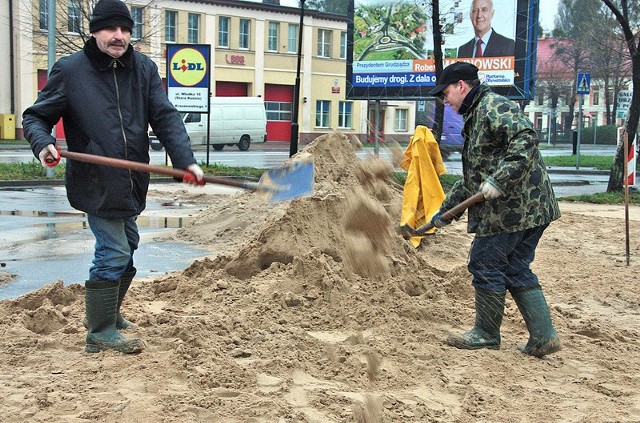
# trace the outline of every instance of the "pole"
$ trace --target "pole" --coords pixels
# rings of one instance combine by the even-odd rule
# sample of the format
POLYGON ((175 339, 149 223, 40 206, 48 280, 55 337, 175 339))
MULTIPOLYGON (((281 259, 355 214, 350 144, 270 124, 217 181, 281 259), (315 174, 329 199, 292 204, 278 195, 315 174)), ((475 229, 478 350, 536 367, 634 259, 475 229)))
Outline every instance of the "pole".
POLYGON ((292 115, 290 150, 290 157, 297 153, 298 149, 299 126, 298 121, 300 97, 300 76, 301 70, 302 42, 305 0, 300 0, 300 11, 299 34, 298 40, 297 63, 297 67, 294 91, 294 99, 292 115))
POLYGON ((582 116, 582 109, 583 95, 579 93, 579 106, 577 128, 577 134, 576 157, 576 169, 579 169, 580 159, 580 146, 581 138, 582 116))
POLYGON ((374 154, 377 158, 379 155, 379 136, 381 127, 380 122, 380 100, 376 99, 375 104, 375 122, 374 145, 374 154))
POLYGON ((593 140, 593 144, 596 145, 596 141, 597 123, 597 111, 594 115, 593 126, 594 131, 593 132, 594 135, 593 140))
MULTIPOLYGON (((48 23, 47 27, 48 33, 48 77, 50 74, 53 66, 56 60, 56 42, 55 38, 56 32, 56 0, 48 0, 47 8, 48 18, 48 23)), ((55 171, 53 167, 46 167, 46 176, 52 179, 55 175, 55 171)), ((52 131, 52 135, 55 140, 56 137, 56 128, 54 124, 52 131)))
POLYGON ((549 112, 548 125, 548 134, 547 145, 550 145, 551 143, 551 112, 549 112))
POLYGON ((630 264, 630 241, 629 218, 629 186, 628 163, 628 134, 625 128, 623 137, 624 159, 624 163, 623 170, 624 174, 623 179, 624 194, 625 214, 625 231, 626 263, 628 267, 630 264))

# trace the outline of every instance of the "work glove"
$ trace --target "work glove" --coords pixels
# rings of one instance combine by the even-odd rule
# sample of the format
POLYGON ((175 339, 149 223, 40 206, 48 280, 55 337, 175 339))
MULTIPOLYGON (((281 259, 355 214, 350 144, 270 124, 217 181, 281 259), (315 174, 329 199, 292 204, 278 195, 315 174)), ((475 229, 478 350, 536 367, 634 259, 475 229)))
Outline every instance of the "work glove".
POLYGON ((444 219, 442 216, 442 212, 438 212, 432 217, 431 221, 431 225, 432 225, 436 228, 442 228, 448 225, 452 222, 452 219, 444 219))
POLYGON ((487 180, 487 181, 483 182, 480 188, 485 200, 491 200, 496 199, 502 196, 502 194, 492 183, 487 180))
POLYGON ((59 152, 59 148, 53 144, 48 144, 39 152, 38 157, 43 167, 54 167, 60 162, 61 158, 59 152))
POLYGON ((198 164, 193 164, 188 166, 182 180, 185 183, 195 185, 205 185, 204 177, 204 173, 198 164))

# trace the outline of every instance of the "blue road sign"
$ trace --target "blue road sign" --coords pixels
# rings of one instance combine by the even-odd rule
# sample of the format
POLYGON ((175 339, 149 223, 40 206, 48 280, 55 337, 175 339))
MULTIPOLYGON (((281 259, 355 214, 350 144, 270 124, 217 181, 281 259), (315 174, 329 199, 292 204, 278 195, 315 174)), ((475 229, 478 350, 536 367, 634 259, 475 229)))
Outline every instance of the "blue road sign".
POLYGON ((590 92, 590 74, 588 73, 578 73, 577 78, 576 93, 582 95, 587 94, 587 96, 590 92))

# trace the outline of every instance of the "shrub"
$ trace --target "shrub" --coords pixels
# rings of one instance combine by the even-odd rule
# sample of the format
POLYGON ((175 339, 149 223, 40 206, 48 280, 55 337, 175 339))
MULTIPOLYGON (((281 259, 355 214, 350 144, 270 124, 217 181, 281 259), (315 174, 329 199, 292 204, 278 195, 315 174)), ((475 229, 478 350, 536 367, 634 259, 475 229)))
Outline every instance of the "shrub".
MULTIPOLYGON (((596 135, 596 144, 601 145, 617 145, 617 125, 602 125, 604 126, 599 126, 595 129, 596 135)), ((581 132, 581 144, 586 144, 593 143, 594 135, 594 129, 592 126, 587 128, 583 128, 581 132)))

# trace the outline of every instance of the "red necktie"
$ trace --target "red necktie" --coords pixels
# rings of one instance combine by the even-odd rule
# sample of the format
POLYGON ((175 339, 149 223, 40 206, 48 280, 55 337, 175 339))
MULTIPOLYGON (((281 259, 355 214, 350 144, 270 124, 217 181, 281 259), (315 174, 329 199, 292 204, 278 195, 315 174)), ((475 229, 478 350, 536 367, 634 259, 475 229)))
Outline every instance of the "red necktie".
POLYGON ((483 44, 482 39, 478 39, 477 44, 476 53, 475 57, 483 57, 482 42, 483 44))

